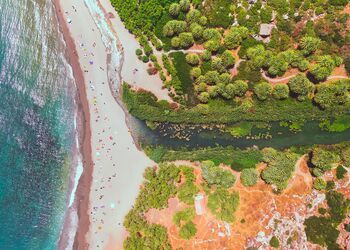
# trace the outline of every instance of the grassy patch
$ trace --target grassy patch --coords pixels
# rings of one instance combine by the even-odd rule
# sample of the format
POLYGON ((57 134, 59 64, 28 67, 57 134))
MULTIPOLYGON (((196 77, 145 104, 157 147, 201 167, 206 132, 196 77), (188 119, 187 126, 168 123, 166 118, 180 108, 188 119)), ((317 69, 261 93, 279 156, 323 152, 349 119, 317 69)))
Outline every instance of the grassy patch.
POLYGON ((172 59, 174 67, 175 67, 178 74, 179 79, 181 82, 182 88, 184 92, 187 96, 189 104, 193 104, 197 102, 196 101, 194 93, 193 82, 190 73, 190 72, 192 68, 186 61, 184 52, 174 52, 169 54, 169 55, 172 59))
POLYGON ((222 27, 227 28, 232 22, 232 17, 229 16, 230 12, 230 6, 233 2, 230 0, 209 0, 205 1, 204 9, 204 13, 208 19, 208 24, 213 27, 222 27))
POLYGON ((240 122, 239 124, 232 126, 228 127, 227 129, 233 137, 242 137, 246 136, 251 135, 251 131, 253 127, 253 124, 249 122, 240 122))
POLYGON ((324 121, 320 123, 320 127, 325 130, 332 132, 342 132, 350 128, 350 115, 344 115, 337 117, 332 123, 328 120, 324 120, 324 121))

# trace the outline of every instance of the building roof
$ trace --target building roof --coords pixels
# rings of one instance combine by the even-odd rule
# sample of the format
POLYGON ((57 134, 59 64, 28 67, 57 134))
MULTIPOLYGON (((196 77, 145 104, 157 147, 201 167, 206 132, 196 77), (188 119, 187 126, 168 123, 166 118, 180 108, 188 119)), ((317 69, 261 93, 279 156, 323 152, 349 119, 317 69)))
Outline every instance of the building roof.
POLYGON ((274 28, 274 25, 272 24, 268 24, 264 23, 260 25, 260 30, 259 35, 262 36, 270 36, 273 28, 274 28))

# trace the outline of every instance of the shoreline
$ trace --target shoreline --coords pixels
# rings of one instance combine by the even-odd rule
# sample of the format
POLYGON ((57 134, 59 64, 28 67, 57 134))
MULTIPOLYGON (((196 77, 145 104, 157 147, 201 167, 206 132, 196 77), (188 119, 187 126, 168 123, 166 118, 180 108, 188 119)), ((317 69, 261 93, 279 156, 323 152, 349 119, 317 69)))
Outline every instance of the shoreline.
MULTIPOLYGON (((83 154, 84 166, 84 171, 79 182, 75 199, 78 204, 78 224, 73 246, 73 249, 122 249, 123 241, 127 235, 123 224, 124 218, 131 208, 139 192, 139 188, 143 181, 143 175, 145 168, 154 164, 140 148, 129 128, 129 114, 120 100, 121 78, 133 77, 132 68, 125 67, 122 73, 125 57, 123 52, 124 47, 105 14, 110 14, 97 2, 86 0, 75 0, 68 2, 61 0, 54 0, 56 4, 61 26, 67 46, 69 61, 72 67, 77 84, 79 109, 83 112, 87 111, 89 116, 82 114, 79 124, 79 130, 87 128, 89 135, 84 131, 80 143, 89 143, 88 154, 83 154), (87 156, 90 161, 89 168, 85 165, 87 156), (133 159, 131 165, 129 159, 133 159)), ((68 227, 67 222, 70 218, 66 214, 66 220, 60 240, 59 249, 64 249, 66 234, 72 229, 68 227)), ((140 70, 139 77, 149 79, 147 72, 140 70)), ((134 51, 134 45, 127 44, 128 49, 134 51)), ((126 61, 130 63, 129 56, 126 61)), ((134 79, 140 84, 140 80, 134 79)))
POLYGON ((78 217, 77 227, 73 244, 73 249, 87 248, 88 244, 85 237, 88 231, 90 223, 90 219, 88 214, 89 202, 89 197, 85 194, 89 193, 92 181, 92 175, 93 167, 91 141, 90 114, 87 95, 84 82, 84 76, 79 61, 74 40, 65 21, 61 7, 60 0, 52 0, 58 21, 60 30, 63 36, 66 46, 65 54, 68 62, 72 68, 76 89, 76 95, 75 97, 77 109, 77 131, 80 145, 79 146, 82 156, 83 172, 79 180, 75 195, 75 200, 73 204, 70 208, 67 208, 65 219, 58 244, 58 249, 65 249, 69 240, 67 233, 69 233, 70 225, 70 214, 75 211, 69 211, 72 209, 76 209, 78 217))

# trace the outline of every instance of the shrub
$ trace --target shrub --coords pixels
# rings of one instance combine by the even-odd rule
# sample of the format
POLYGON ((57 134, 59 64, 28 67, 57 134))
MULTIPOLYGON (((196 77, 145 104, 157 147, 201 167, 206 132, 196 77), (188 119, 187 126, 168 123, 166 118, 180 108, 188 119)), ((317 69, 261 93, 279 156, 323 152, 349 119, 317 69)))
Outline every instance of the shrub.
POLYGON ((168 37, 172 37, 181 33, 185 31, 187 26, 186 22, 182 21, 174 20, 170 20, 164 25, 163 30, 163 35, 168 37))
POLYGON ((326 171, 332 169, 334 165, 340 161, 340 156, 335 153, 328 150, 320 149, 322 148, 316 147, 312 152, 312 154, 311 163, 322 171, 326 171))
POLYGON ((233 84, 234 88, 234 95, 238 96, 242 97, 241 96, 245 95, 245 94, 248 90, 248 85, 245 81, 239 80, 235 80, 233 84))
POLYGON ((189 23, 198 23, 199 21, 199 17, 200 19, 201 15, 200 11, 196 9, 193 9, 189 11, 186 16, 186 21, 189 23))
POLYGON ((327 186, 327 182, 322 178, 321 177, 317 177, 314 182, 313 184, 313 188, 315 188, 317 190, 325 190, 327 186))
POLYGON ((208 103, 209 99, 210 98, 209 93, 205 92, 202 92, 198 97, 199 101, 202 103, 208 103))
POLYGON ((319 47, 321 43, 321 40, 317 38, 308 36, 306 36, 302 38, 300 42, 300 46, 303 51, 304 54, 307 55, 308 55, 316 51, 319 47))
POLYGON ((273 90, 273 97, 279 100, 285 99, 288 98, 289 94, 289 89, 287 85, 283 84, 276 84, 273 90))
POLYGON ((336 170, 336 175, 337 179, 342 179, 344 178, 346 173, 347 173, 347 170, 342 166, 338 166, 336 170))
POLYGON ((230 171, 222 169, 221 167, 217 166, 211 161, 205 161, 201 163, 202 171, 202 176, 203 178, 208 184, 210 186, 214 185, 222 187, 227 188, 231 187, 235 182, 235 177, 230 171))
POLYGON ((229 193, 226 189, 220 188, 219 188, 209 195, 208 201, 208 205, 207 205, 210 210, 219 220, 223 220, 229 222, 233 222, 235 218, 234 216, 234 212, 235 212, 239 204, 239 194, 235 192, 233 193, 229 193))
POLYGON ((203 35, 203 31, 204 31, 203 27, 195 23, 194 23, 190 26, 191 32, 195 40, 199 40, 202 39, 203 35))
POLYGON ((200 61, 199 57, 198 55, 194 53, 189 53, 191 54, 187 54, 186 57, 186 62, 190 64, 191 65, 198 65, 200 61))
POLYGON ((169 14, 174 17, 177 17, 179 15, 180 11, 180 5, 176 3, 172 3, 169 8, 169 14))
POLYGON ((304 101, 308 95, 309 96, 311 94, 314 88, 314 85, 307 79, 305 75, 301 74, 298 74, 298 75, 294 77, 289 80, 288 85, 290 89, 291 92, 296 95, 298 100, 300 101, 304 101))
POLYGON ((272 88, 271 84, 270 84, 266 82, 264 82, 257 84, 254 88, 254 92, 257 97, 260 101, 264 101, 265 100, 270 96, 272 92, 272 88))
POLYGON ((256 184, 258 179, 258 172, 257 170, 253 168, 248 168, 250 169, 243 169, 241 173, 241 178, 240 176, 243 185, 246 186, 252 186, 256 184))
POLYGON ((192 33, 186 32, 184 32, 179 34, 180 43, 180 47, 184 48, 184 49, 188 48, 192 46, 194 42, 194 37, 193 39, 192 33))
POLYGON ((143 53, 144 52, 140 49, 136 49, 135 53, 137 56, 141 56, 143 53))
POLYGON ((201 54, 200 56, 203 61, 208 61, 210 60, 212 55, 210 51, 208 50, 204 50, 201 54))
POLYGON ((278 248, 280 245, 278 238, 275 236, 273 236, 270 240, 269 244, 271 244, 269 245, 275 248, 278 248))
POLYGON ((232 54, 229 50, 225 50, 222 54, 221 57, 223 65, 225 68, 229 68, 233 67, 235 63, 235 59, 232 54))
POLYGON ((142 57, 142 61, 145 63, 149 62, 149 57, 145 55, 145 56, 142 57))
POLYGON ((191 221, 190 221, 185 224, 185 225, 181 227, 179 233, 180 237, 187 240, 191 238, 196 234, 197 230, 195 224, 191 221))
POLYGON ((269 148, 263 150, 263 157, 264 161, 268 163, 268 167, 262 171, 261 177, 266 183, 275 185, 278 191, 280 191, 286 188, 288 184, 288 180, 290 179, 295 168, 295 163, 297 159, 298 155, 291 152, 277 152, 276 150, 269 148))
POLYGON ((190 1, 188 0, 180 0, 179 4, 181 9, 183 12, 187 12, 190 8, 190 1))
POLYGON ((204 48, 209 51, 211 52, 215 52, 219 49, 220 45, 220 42, 217 40, 211 40, 207 41, 204 45, 204 48))
POLYGON ((195 214, 195 212, 193 208, 186 208, 186 209, 179 211, 174 214, 173 219, 174 224, 180 227, 182 223, 186 223, 190 221, 194 218, 195 214))
POLYGON ((329 109, 338 105, 343 105, 349 103, 348 85, 348 81, 346 80, 339 80, 339 81, 321 84, 318 85, 316 89, 317 89, 313 100, 316 103, 323 109, 329 109))
POLYGON ((350 148, 346 148, 342 150, 341 154, 341 158, 345 166, 346 167, 350 167, 350 148))
POLYGON ((201 69, 198 67, 194 67, 191 71, 191 75, 194 79, 198 78, 201 74, 201 69))

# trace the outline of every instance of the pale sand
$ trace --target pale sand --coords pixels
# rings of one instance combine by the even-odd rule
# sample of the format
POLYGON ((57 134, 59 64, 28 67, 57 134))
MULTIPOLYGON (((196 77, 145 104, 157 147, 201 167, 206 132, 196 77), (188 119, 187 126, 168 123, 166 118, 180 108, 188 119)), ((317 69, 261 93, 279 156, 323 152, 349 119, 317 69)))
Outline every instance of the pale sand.
POLYGON ((134 87, 144 89, 152 92, 158 99, 162 99, 172 101, 168 94, 168 89, 162 89, 163 84, 161 80, 158 75, 152 75, 152 76, 147 73, 148 64, 144 63, 138 59, 135 53, 136 49, 141 47, 140 46, 134 35, 131 34, 125 27, 118 14, 113 7, 110 2, 110 0, 99 0, 100 3, 106 13, 112 13, 115 18, 109 18, 113 29, 117 36, 122 46, 125 55, 121 73, 123 81, 127 82, 134 87), (133 71, 134 69, 138 69, 134 75, 133 71))
POLYGON ((107 80, 107 51, 103 44, 98 30, 83 0, 75 0, 69 1, 61 0, 60 4, 63 12, 67 22, 73 20, 68 26, 76 45, 81 67, 84 72, 85 85, 89 102, 91 129, 92 157, 94 163, 93 178, 90 194, 90 228, 86 239, 89 245, 89 249, 106 249, 112 246, 116 249, 121 249, 124 235, 123 218, 132 206, 139 191, 139 187, 143 179, 142 175, 146 167, 154 164, 143 152, 137 149, 126 124, 123 110, 114 99, 110 90, 107 80), (89 61, 93 61, 92 66, 89 61))

